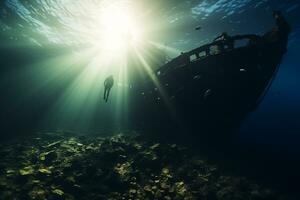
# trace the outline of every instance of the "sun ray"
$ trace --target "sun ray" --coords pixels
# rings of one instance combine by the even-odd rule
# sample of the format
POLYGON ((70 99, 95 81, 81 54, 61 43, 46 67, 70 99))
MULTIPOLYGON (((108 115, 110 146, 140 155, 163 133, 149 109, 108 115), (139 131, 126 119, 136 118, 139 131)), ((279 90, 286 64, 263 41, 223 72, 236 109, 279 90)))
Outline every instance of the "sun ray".
MULTIPOLYGON (((10 71, 5 78, 14 80, 17 82, 23 82, 19 85, 20 89, 17 95, 22 95, 22 101, 20 98, 20 104, 30 100, 34 96, 40 93, 50 92, 63 83, 73 79, 75 74, 81 71, 81 66, 84 62, 83 57, 79 57, 72 53, 67 53, 67 54, 52 56, 47 59, 35 62, 10 71)), ((87 50, 82 51, 81 55, 88 57, 92 54, 92 50, 85 49, 87 50)))
POLYGON ((54 13, 58 16, 57 24, 62 26, 45 22, 45 24, 39 24, 39 30, 48 40, 42 41, 41 45, 47 48, 49 44, 59 44, 63 47, 58 53, 66 50, 66 55, 60 55, 55 58, 48 59, 30 66, 23 75, 30 77, 31 82, 38 83, 36 88, 31 88, 30 92, 36 93, 49 92, 55 93, 52 104, 46 116, 44 121, 58 121, 58 127, 65 127, 65 125, 72 124, 78 126, 90 123, 97 118, 101 118, 101 116, 110 115, 108 120, 121 124, 127 124, 129 108, 130 104, 128 95, 131 88, 136 82, 149 76, 155 84, 162 96, 163 101, 168 105, 167 97, 153 71, 163 64, 164 50, 174 53, 178 52, 172 48, 150 41, 152 31, 151 33, 152 26, 142 26, 151 21, 149 15, 148 10, 141 9, 143 4, 120 0, 119 1, 100 3, 95 6, 86 5, 79 2, 70 3, 66 9, 71 15, 66 15, 59 13, 54 13), (105 103, 102 99, 102 93, 104 88, 103 82, 108 75, 113 75, 115 82, 114 86, 111 91, 109 102, 105 103), (73 15, 71 11, 78 6, 83 8, 77 16, 73 15), (90 15, 83 14, 83 10, 90 15), (52 28, 56 29, 52 33, 52 28), (97 117, 93 118, 97 113, 97 117))
POLYGON ((175 57, 179 55, 182 51, 178 49, 171 47, 167 45, 158 43, 159 42, 150 41, 148 42, 158 48, 163 50, 166 51, 167 55, 170 55, 171 57, 175 57))
POLYGON ((81 73, 78 74, 77 77, 65 91, 64 93, 53 106, 49 115, 50 116, 57 116, 56 113, 60 113, 62 119, 67 119, 60 122, 61 125, 70 124, 81 124, 81 128, 89 125, 88 124, 92 119, 94 113, 99 101, 101 100, 100 95, 103 86, 101 77, 105 77, 110 61, 106 57, 96 56, 84 69, 81 73), (80 121, 78 121, 77 117, 80 117, 80 121))
POLYGON ((147 62, 145 58, 143 57, 141 53, 139 53, 139 50, 135 48, 135 52, 143 67, 147 73, 149 77, 154 84, 158 90, 160 94, 165 105, 169 111, 174 120, 178 121, 178 122, 180 121, 176 113, 176 111, 173 105, 169 102, 167 94, 164 90, 156 76, 151 67, 147 62))

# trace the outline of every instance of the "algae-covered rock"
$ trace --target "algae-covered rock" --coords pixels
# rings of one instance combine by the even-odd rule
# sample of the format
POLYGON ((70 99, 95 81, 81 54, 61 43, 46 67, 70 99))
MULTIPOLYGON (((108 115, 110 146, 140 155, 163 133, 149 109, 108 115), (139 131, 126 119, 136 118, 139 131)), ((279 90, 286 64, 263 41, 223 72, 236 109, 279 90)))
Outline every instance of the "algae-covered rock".
POLYGON ((127 163, 120 164, 119 162, 115 168, 115 170, 121 177, 125 177, 127 175, 131 172, 131 163, 129 162, 125 162, 127 163))
POLYGON ((185 182, 180 181, 182 182, 176 182, 175 185, 175 192, 181 195, 182 196, 184 196, 187 191, 186 186, 184 183, 185 182))
POLYGON ((64 195, 64 192, 62 190, 58 189, 54 189, 53 191, 52 189, 52 193, 56 194, 60 196, 64 195))
POLYGON ((160 146, 160 144, 158 143, 155 144, 149 147, 151 150, 154 150, 159 148, 160 146))
POLYGON ((41 168, 37 170, 39 171, 37 172, 41 172, 40 173, 49 175, 53 173, 47 168, 41 168))
POLYGON ((53 151, 44 152, 39 155, 39 160, 41 161, 45 161, 45 163, 49 164, 57 158, 57 152, 56 154, 55 150, 51 150, 53 151))
POLYGON ((168 168, 164 168, 163 167, 162 172, 164 175, 168 175, 170 171, 169 170, 168 168))
POLYGON ((195 200, 200 199, 207 200, 211 199, 222 200, 238 200, 243 199, 260 200, 279 199, 280 195, 245 178, 223 175, 216 165, 210 164, 200 156, 180 145, 148 141, 142 137, 134 136, 133 137, 120 135, 105 138, 95 137, 78 136, 60 131, 56 133, 39 134, 10 144, 0 145, 0 162, 1 166, 0 173, 0 199, 5 199, 72 200, 92 200, 105 199, 117 200, 121 199, 144 200, 195 200))
POLYGON ((33 200, 37 199, 39 200, 46 199, 47 191, 45 189, 38 187, 34 187, 28 194, 28 197, 29 195, 30 199, 35 199, 33 200))
POLYGON ((26 167, 25 167, 19 170, 20 175, 24 176, 33 174, 34 173, 34 169, 33 166, 28 166, 26 167))

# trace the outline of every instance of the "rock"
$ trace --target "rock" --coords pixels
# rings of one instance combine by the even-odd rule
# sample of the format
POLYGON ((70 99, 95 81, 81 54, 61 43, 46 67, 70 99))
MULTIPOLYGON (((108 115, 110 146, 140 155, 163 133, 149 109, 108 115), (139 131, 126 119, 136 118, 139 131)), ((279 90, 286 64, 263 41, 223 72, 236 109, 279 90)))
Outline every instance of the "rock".
POLYGON ((166 175, 170 173, 170 172, 168 168, 163 168, 162 170, 162 174, 166 175))
POLYGON ((180 181, 182 182, 176 182, 175 185, 175 192, 182 196, 184 196, 187 191, 186 186, 184 183, 185 182, 180 181))
POLYGON ((41 199, 46 199, 46 194, 47 194, 45 190, 39 187, 34 187, 28 194, 29 198, 34 200, 35 199, 39 199, 43 200, 41 199))
POLYGON ((64 195, 64 192, 62 190, 58 189, 54 189, 53 191, 52 189, 52 193, 56 194, 60 196, 64 195))
POLYGON ((19 170, 20 175, 24 176, 33 174, 34 172, 34 168, 31 166, 26 166, 28 167, 24 167, 24 168, 19 170))
POLYGON ((150 147, 151 150, 155 150, 159 148, 161 146, 159 145, 161 144, 157 143, 151 146, 150 147))
MULTIPOLYGON (((11 169, 8 169, 4 172, 6 173, 6 177, 12 177, 16 175, 16 171, 11 169)), ((20 171, 18 172, 22 175, 20 171)), ((25 175, 24 173, 23 175, 25 175)), ((22 171, 23 171, 23 170, 22 169, 22 171)))
POLYGON ((53 173, 47 168, 41 168, 37 170, 40 172, 40 173, 49 175, 53 173))
POLYGON ((46 148, 50 148, 55 146, 59 144, 60 144, 61 140, 54 142, 49 144, 45 146, 42 147, 46 148))
POLYGON ((1 165, 0 178, 0 199, 30 199, 67 200, 128 199, 146 200, 157 199, 187 200, 202 199, 232 200, 249 199, 254 200, 273 199, 278 200, 281 195, 274 195, 274 190, 269 190, 252 182, 245 178, 230 176, 222 176, 222 172, 217 170, 217 166, 209 164, 198 155, 179 145, 154 143, 146 140, 142 137, 132 137, 119 135, 105 138, 92 138, 61 133, 49 133, 45 136, 36 134, 32 139, 28 138, 24 141, 0 146, 1 155, 0 160, 1 165), (41 139, 33 139, 37 137, 41 139))
POLYGON ((49 164, 57 158, 57 152, 56 154, 55 150, 50 151, 46 152, 40 154, 39 156, 39 160, 43 161, 47 164, 49 164))
POLYGON ((122 164, 118 163, 116 167, 114 168, 117 173, 123 178, 128 175, 131 171, 131 163, 129 162, 127 162, 122 164))

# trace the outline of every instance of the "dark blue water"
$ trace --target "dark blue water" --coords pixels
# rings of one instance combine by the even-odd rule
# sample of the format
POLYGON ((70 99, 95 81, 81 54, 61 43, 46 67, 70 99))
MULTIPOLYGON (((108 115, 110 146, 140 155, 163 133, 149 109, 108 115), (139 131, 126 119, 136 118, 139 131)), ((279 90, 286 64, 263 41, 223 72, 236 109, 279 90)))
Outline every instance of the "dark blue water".
MULTIPOLYGON (((216 36, 224 31, 232 35, 249 33, 262 34, 271 28, 274 24, 272 17, 272 10, 280 10, 292 26, 292 32, 289 39, 288 51, 284 57, 276 77, 258 109, 250 114, 242 125, 238 140, 242 143, 277 149, 292 152, 299 152, 300 130, 300 81, 298 77, 300 73, 299 51, 300 47, 300 21, 299 2, 295 0, 204 0, 200 1, 154 1, 150 3, 146 1, 114 1, 125 7, 134 7, 138 16, 143 12, 141 24, 146 33, 143 40, 150 43, 160 44, 169 59, 173 58, 183 51, 187 51, 198 46, 209 42, 216 36), (200 25, 201 30, 194 30, 200 25)), ((37 68, 38 63, 48 60, 46 55, 38 58, 40 62, 34 61, 35 65, 29 59, 25 65, 33 67, 31 71, 8 70, 15 64, 7 63, 4 79, 13 80, 16 74, 20 74, 12 87, 21 89, 12 90, 12 105, 19 99, 25 98, 29 100, 41 96, 53 104, 50 108, 41 104, 42 114, 34 118, 43 129, 72 129, 80 131, 97 131, 104 127, 111 126, 118 126, 123 117, 116 117, 123 106, 127 95, 116 90, 112 95, 113 99, 121 99, 122 104, 112 99, 110 107, 98 102, 97 98, 102 96, 101 86, 104 75, 96 82, 100 87, 93 86, 92 82, 86 84, 86 80, 90 80, 90 75, 73 80, 72 76, 83 69, 70 70, 60 71, 47 71, 37 68), (57 74, 65 78, 63 82, 56 82, 55 78, 57 74), (49 84, 41 85, 41 81, 45 80, 45 73, 49 84), (104 117, 98 116, 103 113, 113 113, 104 117), (76 93, 76 89, 80 88, 83 92, 76 93), (84 80, 86 85, 79 82, 84 80), (88 100, 83 99, 86 94, 88 100), (30 95, 26 94, 28 88, 30 95), (41 94, 40 88, 44 88, 41 94), (52 88, 61 88, 57 90, 52 88)), ((8 47, 14 51, 25 46, 45 48, 55 45, 62 45, 78 53, 78 49, 95 44, 95 35, 102 34, 97 28, 97 18, 109 1, 99 1, 73 2, 67 0, 61 1, 37 1, 7 0, 1 2, 0 18, 2 45, 3 52, 8 47)), ((55 64, 60 70, 65 67, 59 60, 55 64)), ((17 113, 22 104, 18 103, 19 107, 11 106, 17 113)), ((127 87, 125 83, 121 81, 120 88, 127 87)), ((11 85, 1 85, 7 89, 11 85)), ((9 114, 10 108, 4 112, 9 114)), ((22 62, 16 65, 22 66, 22 62)), ((93 70, 87 73, 93 74, 93 70)))

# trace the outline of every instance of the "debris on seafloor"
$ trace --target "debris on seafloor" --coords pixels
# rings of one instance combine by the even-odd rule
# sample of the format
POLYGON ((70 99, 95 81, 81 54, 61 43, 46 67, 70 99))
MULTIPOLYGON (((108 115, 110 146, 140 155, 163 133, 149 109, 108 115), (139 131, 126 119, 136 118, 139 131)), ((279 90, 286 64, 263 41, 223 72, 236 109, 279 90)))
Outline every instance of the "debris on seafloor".
POLYGON ((145 200, 158 199, 171 200, 191 200, 198 199, 234 200, 247 199, 251 200, 276 199, 285 199, 285 197, 272 190, 263 187, 245 178, 223 175, 217 166, 210 164, 199 156, 176 144, 163 144, 142 140, 136 136, 129 136, 119 135, 106 138, 75 136, 70 136, 59 133, 54 133, 46 135, 40 134, 36 137, 28 138, 24 140, 10 142, 0 145, 0 199, 18 199, 23 200, 30 199, 41 200, 48 199, 52 200, 59 199, 71 200, 80 199, 84 200, 105 199, 126 199, 145 200))

